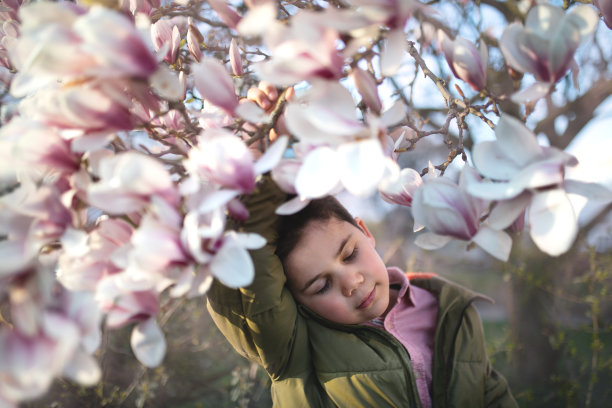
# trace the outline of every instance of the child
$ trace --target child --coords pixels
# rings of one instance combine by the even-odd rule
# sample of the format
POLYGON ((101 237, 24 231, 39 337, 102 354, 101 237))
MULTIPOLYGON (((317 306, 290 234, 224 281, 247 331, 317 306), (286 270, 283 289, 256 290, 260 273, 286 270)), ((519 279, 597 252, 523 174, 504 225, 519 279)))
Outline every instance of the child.
POLYGON ((281 220, 273 212, 287 198, 269 177, 264 177, 255 193, 244 199, 251 215, 242 230, 260 233, 269 242, 264 248, 250 252, 257 272, 254 281, 248 288, 233 290, 215 281, 208 295, 208 308, 217 326, 240 354, 264 367, 272 380, 271 392, 275 407, 517 407, 505 379, 491 367, 486 354, 482 325, 472 301, 483 297, 431 274, 415 275, 409 279, 397 268, 387 268, 374 248, 375 240, 361 219, 354 219, 333 197, 315 200, 299 213, 281 220))

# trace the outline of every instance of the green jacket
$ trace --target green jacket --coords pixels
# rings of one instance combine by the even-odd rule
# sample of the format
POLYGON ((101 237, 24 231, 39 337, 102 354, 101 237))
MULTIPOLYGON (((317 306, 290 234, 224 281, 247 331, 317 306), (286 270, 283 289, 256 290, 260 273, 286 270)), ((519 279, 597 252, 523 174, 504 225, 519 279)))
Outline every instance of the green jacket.
MULTIPOLYGON (((272 380, 271 392, 274 405, 280 407, 421 407, 408 352, 401 343, 390 334, 380 329, 362 325, 341 325, 326 320, 295 303, 285 284, 285 279, 280 261, 274 254, 274 246, 269 244, 251 253, 256 269, 255 281, 248 287, 235 291, 215 281, 208 295, 208 308, 216 324, 238 353, 264 367, 272 380)), ((434 407, 517 407, 505 379, 491 367, 486 353, 482 323, 472 302, 482 296, 435 276, 425 275, 412 279, 410 283, 431 291, 440 302, 435 340, 432 399, 434 407)), ((246 204, 252 213, 243 230, 259 232, 271 243, 275 241, 275 224, 274 209, 285 199, 285 195, 265 180, 258 193, 248 197, 246 204)))

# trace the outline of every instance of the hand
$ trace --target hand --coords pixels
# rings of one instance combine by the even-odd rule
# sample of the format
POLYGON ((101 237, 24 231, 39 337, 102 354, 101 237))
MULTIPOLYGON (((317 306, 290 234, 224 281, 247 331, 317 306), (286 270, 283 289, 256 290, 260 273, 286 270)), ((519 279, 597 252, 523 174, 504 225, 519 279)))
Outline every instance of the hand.
MULTIPOLYGON (((254 102, 268 113, 272 112, 276 106, 279 97, 280 97, 278 89, 274 86, 262 80, 257 87, 250 88, 248 91, 246 100, 254 102)), ((274 128, 270 129, 268 136, 269 141, 272 142, 277 139, 279 135, 288 133, 283 114, 276 121, 274 128)), ((285 100, 291 100, 295 97, 295 92, 292 86, 285 91, 285 100)), ((256 154, 261 152, 262 143, 256 143, 252 144, 257 146, 251 150, 256 154)))

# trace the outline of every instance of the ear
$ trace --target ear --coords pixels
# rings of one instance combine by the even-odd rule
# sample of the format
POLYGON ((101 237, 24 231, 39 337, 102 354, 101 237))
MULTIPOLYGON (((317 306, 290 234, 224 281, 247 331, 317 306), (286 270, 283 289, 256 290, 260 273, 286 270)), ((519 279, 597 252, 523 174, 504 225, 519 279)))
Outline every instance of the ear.
POLYGON ((375 244, 375 239, 367 227, 362 219, 358 217, 354 217, 357 224, 362 230, 369 240, 373 247, 375 244))

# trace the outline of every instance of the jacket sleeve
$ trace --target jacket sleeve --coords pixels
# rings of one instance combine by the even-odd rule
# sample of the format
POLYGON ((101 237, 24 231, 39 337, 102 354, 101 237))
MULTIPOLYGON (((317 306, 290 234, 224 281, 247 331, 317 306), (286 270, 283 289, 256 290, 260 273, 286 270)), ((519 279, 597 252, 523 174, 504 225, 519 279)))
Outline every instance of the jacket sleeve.
POLYGON ((487 376, 485 386, 485 407, 506 408, 518 408, 518 405, 513 396, 506 380, 502 375, 493 368, 489 361, 487 361, 487 376))
POLYGON ((267 240, 267 244, 261 249, 249 251, 255 267, 255 278, 250 286, 240 289, 231 289, 215 281, 207 295, 207 307, 216 325, 238 353, 263 366, 274 380, 291 374, 287 371, 298 371, 302 373, 308 369, 305 365, 310 362, 305 323, 298 316, 295 302, 285 286, 285 277, 281 263, 274 253, 278 218, 273 211, 285 200, 286 196, 269 177, 264 177, 257 187, 256 191, 243 200, 250 212, 249 219, 240 230, 259 233, 267 240), (301 358, 291 358, 296 354, 301 358))

